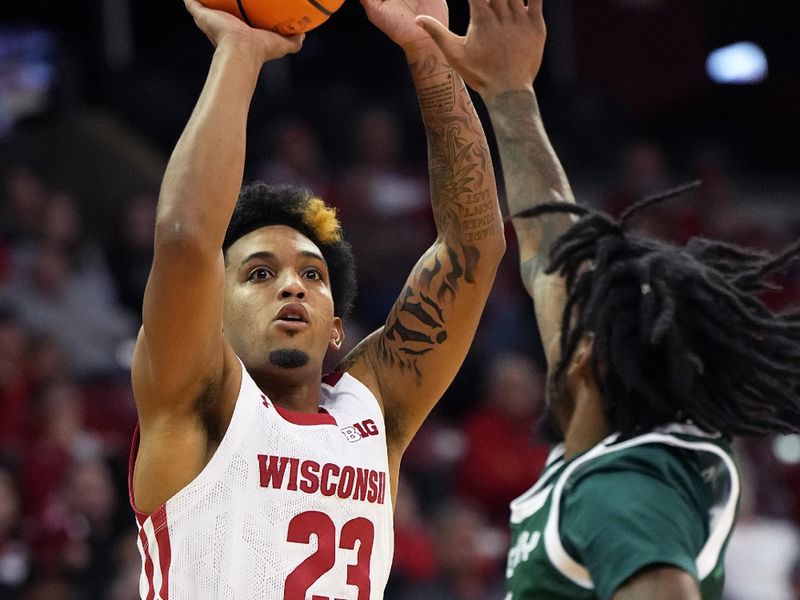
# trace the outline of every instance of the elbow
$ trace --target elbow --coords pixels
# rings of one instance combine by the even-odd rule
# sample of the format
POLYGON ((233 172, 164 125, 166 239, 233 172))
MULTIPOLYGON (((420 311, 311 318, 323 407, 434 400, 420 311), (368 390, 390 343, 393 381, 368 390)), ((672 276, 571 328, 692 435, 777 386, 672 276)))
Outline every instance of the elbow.
POLYGON ((499 265, 505 254, 507 247, 507 245, 504 233, 504 229, 500 227, 499 231, 495 234, 488 237, 484 245, 485 249, 483 252, 486 257, 499 265))
MULTIPOLYGON (((211 236, 204 229, 197 219, 174 214, 159 214, 156 221, 155 232, 155 244, 156 250, 174 248, 180 250, 187 250, 191 249, 198 250, 211 246, 211 236)), ((219 250, 221 242, 213 249, 219 250)))

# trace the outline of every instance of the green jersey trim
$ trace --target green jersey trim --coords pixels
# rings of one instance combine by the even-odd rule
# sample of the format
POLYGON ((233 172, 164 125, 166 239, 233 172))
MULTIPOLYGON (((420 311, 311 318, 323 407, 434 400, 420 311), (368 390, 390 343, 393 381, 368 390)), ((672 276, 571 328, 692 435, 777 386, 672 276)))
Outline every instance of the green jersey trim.
MULTIPOLYGON (((552 488, 552 502, 543 537, 545 550, 551 562, 561 574, 578 586, 588 590, 595 589, 588 569, 569 555, 562 545, 559 530, 561 494, 569 478, 579 467, 596 458, 629 448, 646 444, 661 444, 714 454, 726 468, 731 485, 727 498, 710 511, 709 537, 695 560, 699 581, 705 579, 715 567, 734 523, 740 487, 737 469, 730 455, 711 441, 690 441, 677 436, 682 435, 716 440, 720 436, 707 433, 693 426, 673 424, 615 444, 620 434, 613 434, 569 464, 552 485, 546 485, 550 481, 544 480, 537 491, 536 486, 527 493, 512 504, 512 522, 516 505, 518 512, 518 519, 535 507, 541 508, 552 488)), ((553 467, 561 461, 554 461, 553 467)))

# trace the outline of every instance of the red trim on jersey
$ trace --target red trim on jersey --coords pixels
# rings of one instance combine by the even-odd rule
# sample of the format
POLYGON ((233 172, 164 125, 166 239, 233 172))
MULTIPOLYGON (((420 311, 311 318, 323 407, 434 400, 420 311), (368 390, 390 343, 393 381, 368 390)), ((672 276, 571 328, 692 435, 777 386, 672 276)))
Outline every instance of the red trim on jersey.
POLYGON ((136 458, 138 451, 140 439, 140 431, 138 422, 133 433, 129 458, 128 475, 128 497, 130 505, 134 512, 139 526, 143 525, 144 522, 150 515, 138 509, 135 504, 133 489, 133 476, 136 458))
POLYGON ((273 405, 278 414, 285 420, 293 424, 306 426, 311 425, 337 425, 335 418, 320 406, 318 413, 309 413, 294 411, 282 408, 275 404, 273 405))
POLYGON ((332 387, 336 386, 344 375, 344 371, 333 371, 322 377, 322 381, 323 383, 332 387))
POLYGON ((144 568, 148 589, 145 600, 154 600, 154 594, 153 575, 154 567, 147 538, 143 528, 140 527, 139 532, 139 536, 144 554, 144 568))
POLYGON ((152 521, 154 529, 156 542, 159 552, 159 565, 162 581, 159 595, 161 600, 168 600, 169 582, 169 572, 171 564, 171 547, 169 535, 166 506, 162 505, 152 516, 152 521))

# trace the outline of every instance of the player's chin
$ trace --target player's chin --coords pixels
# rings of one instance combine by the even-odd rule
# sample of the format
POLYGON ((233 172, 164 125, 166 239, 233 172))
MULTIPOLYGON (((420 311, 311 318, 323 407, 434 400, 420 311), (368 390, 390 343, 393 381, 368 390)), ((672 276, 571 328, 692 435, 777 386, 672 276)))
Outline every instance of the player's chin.
POLYGON ((302 350, 295 348, 279 348, 269 352, 268 356, 269 362, 272 366, 282 369, 296 369, 304 367, 309 364, 310 360, 309 354, 302 350))

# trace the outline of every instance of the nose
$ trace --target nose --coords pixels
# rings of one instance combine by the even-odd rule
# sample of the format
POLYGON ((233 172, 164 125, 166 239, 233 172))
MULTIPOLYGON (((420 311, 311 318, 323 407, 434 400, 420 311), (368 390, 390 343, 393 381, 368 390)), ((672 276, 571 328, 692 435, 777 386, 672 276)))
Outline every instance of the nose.
POLYGON ((305 289, 302 283, 302 279, 295 273, 286 273, 279 289, 279 295, 281 299, 294 298, 303 299, 305 295, 305 289))

